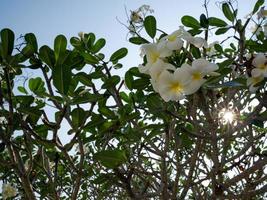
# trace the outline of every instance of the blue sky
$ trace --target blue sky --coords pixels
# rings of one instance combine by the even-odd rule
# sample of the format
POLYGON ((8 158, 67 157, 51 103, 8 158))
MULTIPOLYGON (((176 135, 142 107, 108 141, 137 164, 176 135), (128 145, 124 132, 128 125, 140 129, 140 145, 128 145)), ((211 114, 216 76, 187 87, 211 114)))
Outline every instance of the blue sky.
MULTIPOLYGON (((157 17, 158 27, 167 32, 171 32, 177 29, 181 25, 180 18, 184 15, 191 15, 199 18, 200 14, 204 12, 203 4, 204 0, 144 0, 146 1, 137 0, 63 0, 1 0, 0 13, 0 29, 8 27, 14 31, 17 37, 21 34, 31 32, 35 33, 38 39, 40 46, 46 44, 52 47, 54 38, 59 34, 64 34, 69 38, 76 35, 79 31, 88 32, 94 32, 97 37, 103 37, 108 41, 103 53, 110 54, 121 47, 127 47, 129 50, 129 55, 122 61, 125 65, 125 70, 133 66, 137 66, 141 60, 139 57, 139 47, 128 43, 126 38, 127 34, 127 29, 116 20, 117 16, 121 21, 126 23, 127 20, 124 6, 129 10, 134 10, 144 4, 150 5, 155 11, 154 15, 157 17)), ((239 0, 240 17, 244 17, 253 7, 256 0, 239 0)), ((216 5, 217 0, 210 0, 209 7, 210 16, 222 16, 220 9, 216 5)))

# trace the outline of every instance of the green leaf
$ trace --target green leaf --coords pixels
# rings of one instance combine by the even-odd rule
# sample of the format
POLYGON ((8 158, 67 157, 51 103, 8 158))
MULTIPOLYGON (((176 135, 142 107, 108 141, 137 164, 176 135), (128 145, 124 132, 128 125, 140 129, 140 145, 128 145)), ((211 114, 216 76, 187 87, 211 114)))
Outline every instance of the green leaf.
POLYGON ((45 92, 44 84, 43 80, 39 77, 35 78, 31 78, 29 81, 29 89, 33 92, 37 94, 39 94, 45 92))
POLYGON ((197 48, 193 46, 192 45, 191 50, 193 57, 197 59, 201 57, 201 53, 199 49, 200 48, 197 48))
POLYGON ((204 28, 208 28, 209 24, 209 20, 206 18, 205 14, 201 14, 200 17, 200 25, 204 28))
POLYGON ((225 16, 229 21, 233 22, 235 17, 234 13, 232 12, 228 4, 229 3, 223 3, 222 5, 222 9, 225 16))
POLYGON ((82 55, 84 59, 87 64, 97 64, 99 61, 97 58, 89 53, 81 52, 81 56, 82 55))
POLYGON ((124 66, 120 63, 118 63, 112 67, 115 69, 119 69, 123 67, 124 66))
POLYGON ((113 76, 105 80, 104 84, 102 86, 103 89, 106 89, 114 87, 120 82, 120 77, 117 75, 113 75, 113 76))
POLYGON ((215 33, 216 35, 220 35, 225 33, 231 28, 228 27, 226 28, 219 28, 215 33))
POLYGON ((255 119, 253 120, 252 120, 251 124, 252 124, 260 128, 264 128, 264 121, 255 119))
POLYGON ((19 91, 24 94, 28 94, 27 90, 23 87, 22 86, 18 86, 17 90, 18 88, 18 92, 19 91))
POLYGON ((149 43, 150 42, 145 39, 141 37, 132 37, 129 39, 129 43, 130 42, 134 44, 140 45, 141 44, 149 43))
POLYGON ((92 94, 88 93, 83 94, 85 95, 79 96, 78 96, 72 99, 71 105, 84 104, 90 102, 97 102, 103 99, 103 96, 101 95, 92 94))
POLYGON ((92 86, 92 82, 90 76, 83 72, 81 72, 77 74, 76 73, 75 77, 77 80, 78 81, 83 84, 87 86, 92 86))
POLYGON ((80 47, 82 44, 80 39, 76 37, 72 37, 70 40, 70 42, 72 45, 72 46, 76 47, 80 47))
POLYGON ((188 27, 190 27, 194 29, 198 29, 201 28, 200 23, 195 18, 191 16, 186 15, 182 17, 181 20, 183 24, 184 25, 188 27))
POLYGON ((98 110, 99 112, 100 113, 110 119, 112 119, 116 118, 116 116, 113 111, 108 108, 105 106, 101 106, 101 108, 100 106, 98 110))
POLYGON ((113 53, 110 58, 110 61, 115 62, 124 57, 127 55, 128 51, 126 48, 122 48, 118 50, 113 53))
POLYGON ((21 107, 25 107, 24 108, 28 107, 33 103, 34 99, 32 95, 30 96, 22 95, 18 95, 14 97, 14 98, 16 102, 21 104, 20 108, 21 107))
POLYGON ((70 66, 61 64, 62 65, 57 65, 52 69, 52 73, 53 83, 56 88, 59 92, 63 94, 67 94, 71 81, 71 70, 70 66))
POLYGON ((94 33, 88 33, 90 34, 85 34, 85 37, 87 41, 87 43, 86 43, 88 48, 89 48, 90 50, 93 45, 95 41, 95 37, 96 38, 94 33))
POLYGON ((100 38, 91 49, 92 52, 95 53, 99 52, 105 45, 106 43, 105 39, 101 38, 100 38))
POLYGON ((193 36, 200 34, 203 30, 197 29, 191 29, 187 31, 193 36))
POLYGON ((156 34, 157 24, 156 25, 156 20, 154 16, 147 16, 144 21, 144 26, 147 33, 151 38, 154 38, 156 34))
POLYGON ((94 159, 100 161, 102 165, 108 168, 112 169, 117 167, 122 164, 126 162, 127 160, 126 152, 123 150, 116 149, 114 150, 106 150, 98 152, 95 154, 94 155, 94 159))
POLYGON ((227 23, 224 21, 218 18, 214 17, 211 17, 207 20, 209 20, 209 24, 210 26, 223 27, 227 26, 227 23))
POLYGON ((252 40, 247 40, 246 43, 246 45, 249 50, 252 50, 258 52, 266 52, 266 50, 267 40, 264 41, 263 44, 260 44, 259 42, 252 40))
POLYGON ((67 45, 67 40, 65 36, 63 35, 58 35, 55 39, 54 43, 54 47, 55 59, 57 63, 59 59, 59 57, 60 57, 65 53, 67 45))
POLYGON ((221 53, 222 51, 223 53, 223 47, 222 49, 221 45, 217 44, 214 45, 215 50, 221 53))
POLYGON ((162 113, 163 109, 163 104, 159 96, 160 95, 158 95, 154 93, 150 94, 147 98, 147 107, 149 108, 150 112, 154 114, 161 113, 162 113))
POLYGON ((14 47, 14 37, 15 37, 13 32, 9 29, 3 29, 0 34, 1 36, 1 54, 2 58, 6 58, 11 55, 14 47))
POLYGON ((26 59, 31 57, 34 53, 35 51, 33 47, 31 46, 33 45, 28 44, 22 49, 21 54, 22 52, 22 58, 26 59))
POLYGON ((39 58, 48 65, 48 66, 53 67, 55 63, 55 56, 53 50, 49 47, 45 45, 43 46, 39 49, 39 58))
POLYGON ((146 88, 147 88, 150 83, 150 80, 145 78, 139 78, 141 79, 137 79, 133 81, 132 88, 135 89, 142 90, 146 88))
POLYGON ((74 126, 74 127, 78 128, 84 124, 86 116, 86 112, 81 108, 76 108, 71 112, 72 122, 74 126))
POLYGON ((258 0, 255 5, 252 13, 255 14, 263 4, 264 4, 265 0, 258 0))
POLYGON ((32 33, 28 33, 24 36, 26 43, 27 41, 27 44, 31 45, 32 49, 33 47, 34 52, 37 52, 38 48, 38 46, 36 38, 34 34, 32 33))
POLYGON ((125 80, 124 78, 125 83, 128 88, 128 89, 132 90, 133 89, 132 85, 134 80, 133 77, 132 73, 129 71, 128 70, 125 74, 125 80))

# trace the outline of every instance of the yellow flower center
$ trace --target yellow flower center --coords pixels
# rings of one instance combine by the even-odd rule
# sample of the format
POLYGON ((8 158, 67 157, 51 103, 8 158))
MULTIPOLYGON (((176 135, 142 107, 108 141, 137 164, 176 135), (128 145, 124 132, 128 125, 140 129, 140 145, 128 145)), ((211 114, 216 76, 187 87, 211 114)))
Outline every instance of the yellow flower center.
POLYGON ((182 85, 178 82, 174 82, 176 83, 172 83, 170 87, 170 90, 173 92, 181 93, 183 90, 183 85, 182 85))
POLYGON ((253 77, 252 80, 252 85, 254 85, 258 83, 264 79, 261 77, 253 77))
POLYGON ((263 16, 267 16, 267 10, 263 10, 262 13, 263 16))
POLYGON ((172 34, 174 35, 170 35, 166 38, 168 38, 168 40, 172 42, 176 40, 176 35, 172 34))
POLYGON ((159 53, 153 52, 152 52, 150 56, 152 64, 153 63, 155 63, 158 59, 160 57, 159 53))
POLYGON ((263 69, 265 69, 267 66, 266 64, 260 64, 258 67, 258 68, 263 69))
POLYGON ((200 80, 202 77, 200 73, 198 72, 194 72, 192 75, 192 79, 195 80, 200 80))

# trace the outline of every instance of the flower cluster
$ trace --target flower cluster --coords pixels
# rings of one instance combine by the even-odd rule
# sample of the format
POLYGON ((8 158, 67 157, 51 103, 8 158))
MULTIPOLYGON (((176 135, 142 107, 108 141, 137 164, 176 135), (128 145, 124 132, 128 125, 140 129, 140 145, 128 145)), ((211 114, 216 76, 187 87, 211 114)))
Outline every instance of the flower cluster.
POLYGON ((141 56, 145 56, 147 61, 145 65, 139 65, 139 71, 142 73, 149 74, 151 77, 151 83, 155 91, 159 93, 162 98, 167 102, 172 100, 174 101, 184 99, 185 95, 189 95, 195 93, 202 85, 206 81, 205 77, 209 75, 219 75, 215 72, 218 68, 218 66, 202 58, 192 61, 191 65, 184 63, 181 67, 177 67, 167 62, 167 57, 170 57, 173 53, 173 52, 181 50, 183 48, 184 42, 191 44, 198 48, 204 47, 206 48, 208 47, 207 43, 203 38, 199 37, 193 37, 190 33, 186 32, 182 26, 180 29, 160 39, 157 43, 145 44, 141 47, 141 56))
POLYGON ((9 198, 13 197, 17 195, 17 191, 16 188, 14 188, 11 184, 7 183, 8 184, 3 184, 2 187, 2 196, 4 200, 8 199, 9 198))
POLYGON ((129 21, 130 25, 129 24, 128 29, 133 36, 137 34, 135 33, 138 32, 143 28, 143 23, 144 19, 148 13, 153 13, 154 11, 155 10, 151 9, 149 5, 142 5, 142 6, 137 9, 138 10, 130 11, 131 13, 129 17, 129 21))
POLYGON ((265 55, 261 53, 256 55, 252 62, 253 67, 254 67, 251 72, 251 77, 248 77, 247 82, 248 87, 249 85, 249 91, 253 93, 256 92, 258 88, 257 85, 259 83, 265 78, 263 77, 267 77, 267 59, 265 55))

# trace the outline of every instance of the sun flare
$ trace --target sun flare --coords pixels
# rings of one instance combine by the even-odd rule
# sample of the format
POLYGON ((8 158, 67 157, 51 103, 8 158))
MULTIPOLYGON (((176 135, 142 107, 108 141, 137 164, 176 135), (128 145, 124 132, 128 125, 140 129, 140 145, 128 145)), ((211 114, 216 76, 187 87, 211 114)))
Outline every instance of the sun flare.
POLYGON ((219 113, 219 116, 222 122, 225 123, 232 123, 234 121, 235 117, 235 113, 233 111, 224 109, 219 113))

